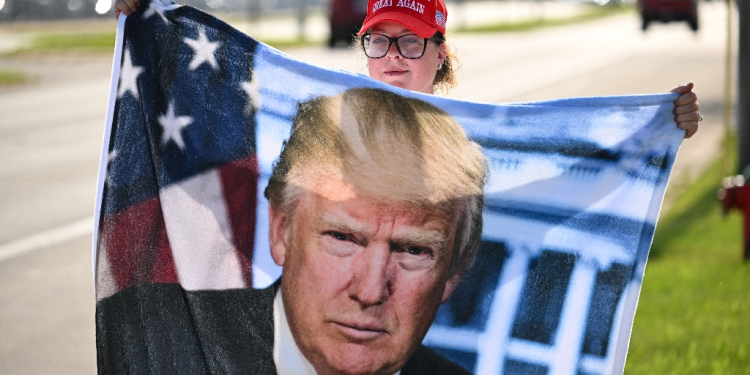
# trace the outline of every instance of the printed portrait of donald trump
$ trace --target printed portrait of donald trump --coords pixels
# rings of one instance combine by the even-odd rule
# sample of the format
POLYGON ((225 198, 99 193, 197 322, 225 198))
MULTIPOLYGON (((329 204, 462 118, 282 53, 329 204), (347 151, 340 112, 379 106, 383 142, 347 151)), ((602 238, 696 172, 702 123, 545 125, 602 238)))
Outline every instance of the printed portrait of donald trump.
POLYGON ((318 98, 300 105, 290 138, 285 144, 265 192, 269 202, 269 236, 273 260, 284 269, 274 302, 275 325, 274 358, 279 373, 353 374, 453 374, 466 371, 420 345, 440 305, 449 298, 473 260, 482 230, 483 187, 486 179, 486 161, 478 145, 469 141, 461 128, 447 113, 425 102, 374 89, 353 89, 332 97, 318 98))

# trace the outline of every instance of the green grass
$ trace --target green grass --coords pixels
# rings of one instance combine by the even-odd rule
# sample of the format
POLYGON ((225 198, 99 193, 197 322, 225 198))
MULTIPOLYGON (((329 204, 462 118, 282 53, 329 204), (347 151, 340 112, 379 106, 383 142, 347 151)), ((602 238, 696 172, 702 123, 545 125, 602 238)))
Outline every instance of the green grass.
MULTIPOLYGON (((75 32, 47 32, 34 36, 29 45, 9 54, 13 56, 31 54, 65 52, 110 53, 114 50, 115 33, 108 31, 96 31, 92 32, 79 31, 75 32)), ((565 18, 543 18, 519 22, 485 25, 455 30, 457 32, 504 32, 523 31, 540 28, 569 25, 634 10, 633 6, 592 6, 586 11, 574 16, 565 18)), ((295 39, 286 40, 276 39, 261 39, 261 41, 276 48, 282 49, 305 46, 323 45, 324 41, 295 39)))
POLYGON ((286 49, 300 47, 304 47, 320 45, 321 46, 325 44, 325 42, 321 40, 293 39, 286 40, 266 39, 260 39, 260 41, 264 43, 277 49, 286 49))
MULTIPOLYGON (((468 32, 508 32, 525 31, 548 27, 564 26, 579 23, 613 15, 634 11, 635 7, 627 5, 607 6, 592 6, 585 11, 574 16, 563 18, 542 18, 518 22, 507 22, 495 24, 468 27, 450 30, 457 33, 468 32)), ((323 45, 324 41, 312 41, 299 39, 279 40, 270 40, 260 39, 264 43, 279 49, 316 45, 323 45)))
POLYGON ((23 72, 7 70, 0 69, 0 86, 5 85, 17 84, 25 82, 28 78, 23 72))
POLYGON ((597 6, 591 5, 586 11, 574 16, 562 18, 541 18, 516 22, 508 22, 470 27, 454 30, 457 32, 508 32, 525 31, 542 28, 564 26, 579 23, 617 14, 634 11, 635 7, 626 5, 608 6, 597 6))
POLYGON ((110 53, 114 52, 115 32, 86 32, 84 33, 49 33, 39 34, 33 37, 29 45, 10 53, 11 56, 30 54, 57 52, 103 52, 110 53))
MULTIPOLYGON (((722 161, 718 160, 698 180, 680 194, 669 211, 659 221, 646 272, 632 334, 626 366, 626 375, 651 374, 667 375, 672 374, 750 374, 750 262, 742 262, 742 216, 736 211, 727 217, 723 216, 716 192, 723 174, 722 161)), ((737 151, 731 150, 728 154, 735 155, 737 151)))
MULTIPOLYGON (((70 52, 81 52, 110 53, 114 52, 115 32, 95 32, 92 33, 50 34, 42 34, 35 36, 29 46, 23 48, 13 52, 11 55, 19 55, 39 53, 70 52)), ((317 44, 323 44, 323 41, 315 42, 293 39, 295 40, 263 40, 263 42, 276 48, 287 48, 312 45, 317 44)))
POLYGON ((62 34, 50 34, 40 35, 33 39, 33 48, 44 50, 79 49, 84 50, 102 51, 105 50, 109 52, 114 50, 115 32, 102 32, 98 33, 62 34))

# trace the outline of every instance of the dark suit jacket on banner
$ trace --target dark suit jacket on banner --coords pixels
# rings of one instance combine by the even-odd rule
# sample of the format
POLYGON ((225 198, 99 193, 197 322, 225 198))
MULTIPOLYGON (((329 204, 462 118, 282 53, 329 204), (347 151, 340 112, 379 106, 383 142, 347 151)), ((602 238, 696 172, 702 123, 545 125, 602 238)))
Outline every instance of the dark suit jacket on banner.
MULTIPOLYGON (((98 366, 99 374, 240 374, 267 375, 277 374, 273 358, 274 336, 273 302, 277 283, 265 289, 238 289, 214 291, 186 291, 177 284, 150 284, 131 287, 99 302, 96 310, 98 366)), ((469 374, 463 369, 421 345, 402 370, 401 375, 433 374, 438 375, 469 374)))

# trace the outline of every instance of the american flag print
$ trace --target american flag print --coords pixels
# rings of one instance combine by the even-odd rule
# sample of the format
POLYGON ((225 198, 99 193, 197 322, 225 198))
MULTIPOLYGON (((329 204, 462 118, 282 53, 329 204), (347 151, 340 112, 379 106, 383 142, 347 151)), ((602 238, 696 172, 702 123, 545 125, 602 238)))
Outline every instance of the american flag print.
MULTIPOLYGON (((139 10, 119 23, 108 114, 101 157, 93 249, 97 306, 136 285, 177 284, 186 291, 264 288, 274 282, 283 272, 271 259, 268 242, 267 202, 262 194, 300 102, 357 87, 377 88, 424 100, 448 112, 483 149, 489 160, 490 178, 485 191, 483 242, 477 259, 450 300, 442 305, 423 343, 476 374, 622 374, 644 270, 666 184, 682 138, 672 116, 674 94, 579 98, 540 102, 499 104, 469 102, 411 92, 386 85, 360 74, 318 67, 290 57, 253 39, 204 12, 167 1, 145 0, 139 10)), ((109 347, 112 353, 152 352, 150 335, 137 340, 143 348, 120 348, 121 342, 103 334, 107 325, 97 325, 98 348, 109 347)), ((97 311, 97 322, 121 318, 104 309, 97 311)), ((100 368, 115 359, 99 356, 100 368)))
POLYGON ((132 285, 145 282, 179 282, 188 289, 240 288, 252 285, 252 259, 255 228, 255 213, 258 170, 255 143, 254 97, 256 92, 252 77, 253 49, 236 46, 201 13, 198 20, 178 25, 167 19, 166 14, 180 11, 182 7, 154 1, 144 7, 145 11, 130 19, 143 26, 126 29, 122 49, 122 59, 107 154, 107 178, 101 193, 101 233, 97 246, 102 256, 97 263, 98 291, 99 299, 132 285), (159 35, 177 31, 181 36, 165 42, 159 35), (147 37, 156 42, 147 44, 147 37))
POLYGON ((441 12, 436 10, 435 19, 436 24, 442 28, 443 29, 447 28, 446 27, 446 22, 447 20, 445 15, 441 12))

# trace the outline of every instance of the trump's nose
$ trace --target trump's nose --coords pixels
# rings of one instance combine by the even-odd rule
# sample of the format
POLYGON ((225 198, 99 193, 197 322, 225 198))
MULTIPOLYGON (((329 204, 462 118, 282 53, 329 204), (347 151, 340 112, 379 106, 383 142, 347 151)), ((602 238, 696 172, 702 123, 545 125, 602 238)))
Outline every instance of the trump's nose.
POLYGON ((353 262, 352 273, 352 280, 349 291, 350 297, 356 300, 364 306, 371 306, 381 304, 387 300, 391 292, 391 281, 389 276, 390 256, 390 246, 371 244, 358 254, 353 262))

